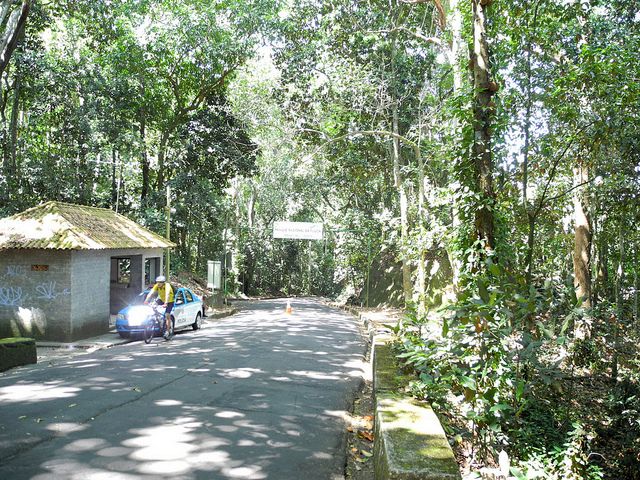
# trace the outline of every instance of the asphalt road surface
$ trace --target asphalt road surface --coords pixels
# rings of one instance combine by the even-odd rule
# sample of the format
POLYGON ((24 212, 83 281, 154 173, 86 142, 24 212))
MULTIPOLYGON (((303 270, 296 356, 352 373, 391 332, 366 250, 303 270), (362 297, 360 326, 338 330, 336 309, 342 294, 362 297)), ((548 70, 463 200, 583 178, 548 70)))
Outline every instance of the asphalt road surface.
POLYGON ((292 300, 293 314, 285 315, 286 300, 246 302, 240 314, 207 323, 200 331, 184 331, 168 343, 158 337, 149 346, 140 341, 54 362, 22 367, 0 374, 0 479, 64 479, 91 480, 114 479, 234 479, 319 480, 344 478, 345 450, 345 418, 362 378, 365 344, 354 318, 311 299, 292 300))

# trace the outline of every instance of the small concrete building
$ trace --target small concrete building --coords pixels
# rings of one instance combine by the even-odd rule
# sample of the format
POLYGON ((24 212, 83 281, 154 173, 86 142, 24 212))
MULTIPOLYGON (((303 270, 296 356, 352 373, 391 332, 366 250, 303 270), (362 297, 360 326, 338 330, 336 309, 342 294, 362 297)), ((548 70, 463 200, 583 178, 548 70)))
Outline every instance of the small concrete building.
POLYGON ((129 219, 110 210, 57 202, 49 202, 0 220, 0 338, 17 336, 32 337, 37 339, 69 342, 108 332, 110 314, 115 314, 132 300, 163 271, 163 252, 174 244, 129 219))

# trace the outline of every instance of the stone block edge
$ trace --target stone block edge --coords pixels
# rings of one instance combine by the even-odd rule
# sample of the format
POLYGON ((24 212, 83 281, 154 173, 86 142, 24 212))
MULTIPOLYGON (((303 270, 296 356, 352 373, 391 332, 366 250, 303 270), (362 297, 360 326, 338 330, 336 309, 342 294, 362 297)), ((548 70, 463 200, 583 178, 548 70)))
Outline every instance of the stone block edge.
POLYGON ((19 366, 37 363, 37 352, 35 339, 29 338, 17 337, 15 338, 6 338, 0 339, 0 372, 19 366))
POLYGON ((408 379, 400 371, 391 350, 390 337, 376 339, 373 343, 372 359, 373 363, 375 418, 375 434, 374 457, 376 480, 461 480, 459 468, 442 426, 439 420, 429 405, 402 394, 402 387, 408 383, 408 379))

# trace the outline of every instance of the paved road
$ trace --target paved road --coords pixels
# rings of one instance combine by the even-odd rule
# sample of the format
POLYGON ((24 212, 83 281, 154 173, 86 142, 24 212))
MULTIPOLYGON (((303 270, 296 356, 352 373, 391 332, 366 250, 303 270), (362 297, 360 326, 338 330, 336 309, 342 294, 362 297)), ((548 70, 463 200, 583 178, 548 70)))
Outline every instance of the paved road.
POLYGON ((201 331, 179 333, 170 343, 157 338, 151 345, 136 342, 62 360, 51 367, 48 363, 15 369, 0 375, 0 479, 30 479, 234 479, 319 480, 343 478, 345 428, 344 417, 362 377, 365 346, 354 318, 309 299, 293 301, 293 315, 285 315, 283 300, 245 303, 246 310, 227 318, 208 323, 201 331))

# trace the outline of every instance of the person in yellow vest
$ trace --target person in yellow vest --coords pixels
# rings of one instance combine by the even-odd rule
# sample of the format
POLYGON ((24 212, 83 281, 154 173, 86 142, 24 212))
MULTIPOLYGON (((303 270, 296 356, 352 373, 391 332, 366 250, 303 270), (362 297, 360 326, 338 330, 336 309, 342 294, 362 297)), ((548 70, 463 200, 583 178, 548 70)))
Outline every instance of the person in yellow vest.
POLYGON ((171 314, 174 304, 174 292, 172 286, 167 281, 165 276, 161 275, 156 278, 156 279, 153 287, 145 299, 144 303, 147 304, 153 299, 154 295, 157 296, 157 303, 162 305, 165 310, 165 318, 166 326, 164 334, 164 338, 167 339, 171 336, 171 314))

